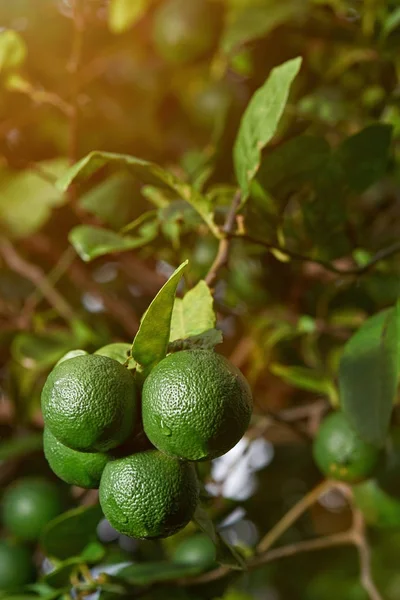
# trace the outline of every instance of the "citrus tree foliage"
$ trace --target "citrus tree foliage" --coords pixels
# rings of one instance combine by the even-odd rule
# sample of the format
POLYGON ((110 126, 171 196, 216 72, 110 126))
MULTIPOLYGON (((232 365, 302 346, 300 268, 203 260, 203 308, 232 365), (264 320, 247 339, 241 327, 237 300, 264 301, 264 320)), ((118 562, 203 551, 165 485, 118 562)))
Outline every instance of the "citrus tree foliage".
MULTIPOLYGON (((25 572, 30 584, 2 591, 0 566, 0 598, 56 600, 96 593, 103 600, 134 597, 242 600, 262 596, 305 600, 341 598, 398 599, 396 556, 400 545, 399 457, 400 289, 400 136, 399 79, 400 11, 397 0, 364 3, 350 0, 41 0, 0 3, 0 147, 0 341, 1 347, 0 476, 5 488, 20 476, 53 477, 43 455, 40 393, 52 367, 70 358, 94 353, 118 360, 142 386, 149 373, 168 354, 187 349, 215 349, 241 369, 252 387, 255 408, 248 434, 227 456, 197 466, 202 496, 192 522, 176 536, 157 542, 131 541, 112 533, 99 534, 102 515, 95 493, 65 485, 66 510, 48 523, 35 542, 35 576, 29 556, 25 572), (364 482, 352 481, 329 493, 330 479, 316 488, 323 476, 314 462, 312 447, 320 423, 329 411, 340 411, 356 447, 368 448, 379 468, 364 482), (173 559, 180 544, 198 536, 199 529, 214 549, 207 560, 180 562, 173 559), (379 535, 369 536, 368 526, 382 529, 379 535), (298 519, 316 501, 316 509, 298 519), (311 556, 303 551, 322 548, 311 556)), ((317 454, 325 476, 335 479, 354 466, 348 450, 330 462, 320 435, 317 454)), ((4 525, 3 554, 16 542, 4 525)), ((141 433, 136 440, 140 452, 148 443, 141 433)), ((25 545, 14 556, 26 556, 25 545)))

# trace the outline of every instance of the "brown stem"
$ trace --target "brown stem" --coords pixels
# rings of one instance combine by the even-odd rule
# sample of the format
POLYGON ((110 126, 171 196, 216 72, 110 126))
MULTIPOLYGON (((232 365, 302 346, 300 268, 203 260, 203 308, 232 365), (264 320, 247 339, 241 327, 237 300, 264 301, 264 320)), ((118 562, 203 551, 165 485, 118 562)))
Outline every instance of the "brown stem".
POLYGON ((71 321, 74 317, 74 310, 58 291, 53 287, 41 269, 36 265, 30 263, 20 256, 10 241, 3 239, 0 242, 0 253, 8 266, 17 273, 21 275, 33 283, 40 291, 43 296, 55 309, 59 315, 63 317, 66 321, 71 321))
POLYGON ((289 557, 299 553, 313 551, 341 545, 349 545, 355 542, 354 541, 351 532, 346 531, 324 537, 302 541, 280 547, 259 555, 250 560, 248 564, 249 568, 253 568, 281 558, 289 557))
POLYGON ((374 582, 371 567, 371 556, 370 549, 366 535, 365 521, 361 512, 357 509, 353 507, 353 542, 357 548, 358 552, 360 569, 360 582, 371 600, 383 600, 383 599, 374 582))
POLYGON ((225 223, 222 229, 224 236, 220 241, 217 253, 213 263, 210 268, 208 273, 205 278, 206 283, 210 286, 213 285, 221 268, 226 265, 229 257, 230 238, 235 224, 236 214, 240 205, 241 197, 241 192, 237 191, 234 196, 231 206, 226 217, 225 223))
POLYGON ((336 483, 329 480, 324 480, 314 488, 307 494, 285 514, 282 518, 262 539, 257 546, 257 550, 259 553, 266 552, 279 538, 306 510, 316 502, 321 495, 336 486, 336 483))
POLYGON ((237 238, 249 241, 262 246, 268 249, 277 251, 291 259, 318 265, 326 270, 341 276, 360 276, 368 272, 377 264, 383 260, 400 252, 400 242, 397 242, 388 247, 378 251, 372 259, 365 265, 361 267, 346 269, 340 269, 331 263, 312 258, 268 242, 246 233, 229 233, 228 237, 233 238, 237 238))

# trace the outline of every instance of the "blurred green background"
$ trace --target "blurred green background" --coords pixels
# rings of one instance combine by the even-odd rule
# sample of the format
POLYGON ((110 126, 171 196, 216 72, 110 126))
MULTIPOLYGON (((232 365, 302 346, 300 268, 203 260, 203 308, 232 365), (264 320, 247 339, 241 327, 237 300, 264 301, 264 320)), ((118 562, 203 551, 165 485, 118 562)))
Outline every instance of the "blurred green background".
MULTIPOLYGON (((183 289, 188 289, 206 275, 216 254, 217 242, 189 204, 175 196, 142 184, 125 172, 106 168, 67 195, 58 191, 53 182, 68 166, 94 149, 123 153, 159 163, 207 195, 221 225, 236 184, 233 170, 232 147, 244 109, 255 90, 266 80, 272 68, 300 54, 304 61, 278 131, 265 153, 242 220, 249 239, 232 241, 229 258, 215 285, 215 304, 225 343, 218 348, 243 371, 254 389, 255 415, 250 434, 255 441, 254 464, 239 459, 233 485, 221 464, 201 473, 212 496, 208 503, 219 524, 238 507, 244 509, 226 530, 227 539, 249 549, 320 477, 312 461, 310 441, 324 412, 339 401, 335 377, 343 344, 368 316, 394 303, 399 295, 400 259, 392 249, 400 234, 400 12, 397 0, 164 0, 119 1, 15 0, 0 3, 0 387, 0 484, 4 488, 18 476, 42 473, 51 478, 41 451, 40 390, 49 371, 61 356, 76 347, 91 351, 110 342, 132 340, 143 312, 171 272, 186 258, 191 260, 183 289), (74 233, 76 225, 100 226, 117 235, 132 221, 137 248, 118 253, 111 252, 87 262, 74 233), (362 270, 383 249, 383 260, 362 270), (267 246, 288 248, 291 258, 267 246)), ((183 598, 290 600, 361 600, 367 597, 359 583, 356 551, 350 548, 296 556, 206 585, 180 590, 183 598)), ((388 600, 400 598, 400 579, 396 558, 400 548, 400 531, 371 531, 374 577, 388 600)), ((286 533, 281 543, 343 530, 351 518, 345 504, 333 494, 286 533)), ((128 551, 140 560, 155 560, 169 549, 167 544, 145 543, 128 551)), ((81 502, 79 490, 67 490, 73 504, 81 502)), ((160 589, 162 599, 179 592, 160 589)))

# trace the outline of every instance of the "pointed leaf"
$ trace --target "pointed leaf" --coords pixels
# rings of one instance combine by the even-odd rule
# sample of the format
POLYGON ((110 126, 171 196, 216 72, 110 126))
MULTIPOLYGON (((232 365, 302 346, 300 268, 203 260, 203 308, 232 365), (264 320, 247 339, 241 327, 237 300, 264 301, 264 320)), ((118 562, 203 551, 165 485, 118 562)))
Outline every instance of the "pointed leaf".
POLYGON ((158 187, 165 186, 171 189, 184 200, 193 206, 216 236, 220 236, 219 231, 214 222, 213 217, 212 205, 208 198, 202 195, 188 184, 182 181, 174 175, 154 163, 127 155, 105 152, 94 151, 89 154, 74 165, 58 180, 57 186, 60 190, 66 191, 71 184, 85 180, 102 168, 107 165, 126 169, 145 183, 158 187))
POLYGON ((271 372, 289 384, 297 388, 317 393, 325 394, 332 398, 336 396, 336 392, 331 379, 324 374, 310 368, 298 366, 288 366, 274 363, 269 366, 271 372))
POLYGON ((154 239, 157 235, 157 228, 146 228, 142 233, 142 236, 139 231, 137 237, 131 236, 125 236, 103 228, 86 225, 80 225, 73 228, 69 235, 69 240, 83 261, 88 262, 97 257, 107 254, 128 251, 145 245, 154 239))
POLYGON ((189 261, 184 261, 175 271, 161 289, 153 300, 143 316, 139 328, 132 345, 132 356, 142 367, 149 369, 162 359, 166 354, 169 340, 172 314, 177 287, 184 269, 185 269, 189 261))
POLYGON ((171 322, 171 329, 170 340, 171 342, 178 339, 182 339, 199 334, 215 327, 216 322, 216 318, 213 307, 213 298, 210 290, 206 282, 202 280, 181 299, 175 299, 171 322))
POLYGON ((398 383, 400 364, 400 304, 395 307, 384 311, 368 319, 362 326, 350 339, 346 345, 341 360, 339 370, 339 384, 342 409, 362 439, 377 446, 383 445, 389 426, 393 403, 395 399, 398 383))
POLYGON ((242 192, 242 202, 246 201, 248 197, 251 183, 259 168, 261 160, 261 152, 275 134, 289 96, 291 85, 299 71, 302 62, 300 56, 274 68, 263 86, 255 92, 242 118, 233 153, 236 176, 242 192))

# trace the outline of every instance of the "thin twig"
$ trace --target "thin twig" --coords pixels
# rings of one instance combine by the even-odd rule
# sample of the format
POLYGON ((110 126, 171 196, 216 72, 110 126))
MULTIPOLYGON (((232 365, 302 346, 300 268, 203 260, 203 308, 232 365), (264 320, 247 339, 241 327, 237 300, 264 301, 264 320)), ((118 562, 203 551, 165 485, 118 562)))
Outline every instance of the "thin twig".
POLYGON ((328 262, 312 258, 268 242, 246 233, 236 233, 232 232, 227 234, 229 238, 236 238, 245 240, 262 246, 270 250, 276 251, 294 260, 297 260, 318 265, 326 270, 341 276, 360 276, 365 274, 371 270, 374 266, 383 260, 392 256, 400 252, 400 242, 396 242, 387 248, 379 250, 371 260, 361 267, 357 267, 348 269, 340 269, 333 264, 328 262))
POLYGON ((266 552, 279 538, 304 512, 318 500, 318 498, 329 490, 336 486, 336 483, 329 480, 324 480, 314 488, 307 494, 285 514, 282 518, 262 539, 257 546, 257 550, 259 553, 266 552))
POLYGON ((341 545, 349 545, 354 543, 353 535, 350 532, 346 531, 335 534, 314 539, 301 541, 270 550, 263 554, 258 555, 249 561, 248 566, 249 568, 253 568, 263 564, 266 564, 275 560, 292 556, 299 553, 313 551, 341 545))
POLYGON ((205 278, 206 283, 210 286, 212 286, 216 279, 219 271, 227 263, 229 256, 230 237, 235 225, 236 214, 240 205, 241 197, 241 192, 238 190, 235 194, 224 224, 221 232, 225 235, 220 240, 217 254, 212 265, 211 266, 208 273, 205 278))
POLYGON ((37 265, 30 263, 20 256, 10 241, 3 239, 0 242, 0 253, 8 266, 17 273, 30 281, 39 289, 43 296, 55 309, 59 315, 69 322, 74 318, 74 310, 58 291, 53 287, 41 269, 37 265))
MULTIPOLYGON (((255 569, 262 565, 284 558, 296 555, 305 552, 310 552, 338 546, 354 544, 354 537, 352 531, 347 531, 310 540, 306 540, 286 545, 269 551, 251 558, 247 563, 248 570, 255 569)), ((193 578, 183 578, 177 582, 180 585, 196 585, 208 583, 220 579, 231 572, 227 567, 219 567, 218 568, 193 578)))
MULTIPOLYGON (((53 269, 47 274, 47 282, 54 287, 63 276, 71 265, 75 258, 75 252, 72 247, 68 247, 67 249, 60 258, 53 269)), ((33 313, 43 296, 43 292, 38 287, 27 298, 22 309, 22 313, 26 318, 33 313)))
POLYGON ((371 555, 366 533, 365 522, 362 514, 358 509, 353 506, 353 542, 357 548, 358 552, 360 569, 360 582, 371 600, 383 600, 383 599, 374 582, 373 579, 371 567, 371 555))

